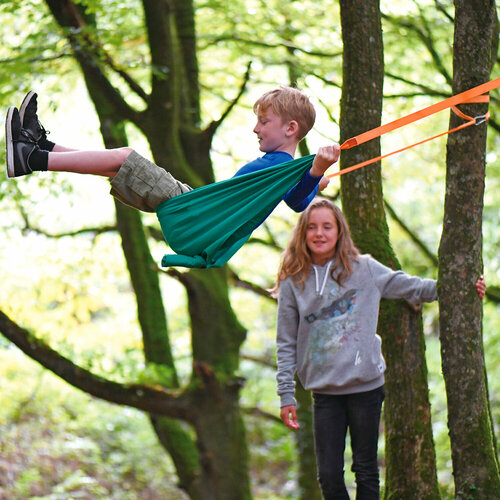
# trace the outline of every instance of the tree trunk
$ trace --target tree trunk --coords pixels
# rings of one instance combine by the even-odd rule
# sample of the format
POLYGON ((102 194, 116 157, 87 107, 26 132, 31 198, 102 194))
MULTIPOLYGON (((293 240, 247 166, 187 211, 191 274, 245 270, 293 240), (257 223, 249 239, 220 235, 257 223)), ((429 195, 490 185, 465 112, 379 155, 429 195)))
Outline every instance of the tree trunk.
POLYGON ((313 423, 312 401, 311 392, 304 389, 297 376, 295 378, 296 382, 295 395, 297 402, 297 416, 300 426, 295 435, 296 444, 298 455, 298 484, 300 499, 305 500, 321 500, 321 493, 317 479, 316 468, 316 462, 314 448, 313 423))
MULTIPOLYGON (((151 57, 151 92, 149 96, 129 77, 127 82, 146 104, 145 110, 139 112, 130 107, 105 75, 106 58, 101 56, 97 35, 86 28, 94 19, 84 14, 83 6, 67 0, 45 0, 60 26, 72 28, 67 33, 101 121, 103 134, 108 133, 107 147, 126 144, 123 136, 117 143, 106 126, 129 120, 145 133, 156 162, 182 181, 197 185, 213 180, 210 157, 210 144, 214 129, 200 130, 199 125, 199 87, 196 56, 193 46, 195 37, 193 4, 184 0, 164 1, 143 0, 144 16, 151 57)), ((193 375, 191 384, 184 392, 191 395, 190 423, 195 421, 196 443, 177 421, 157 416, 151 417, 154 428, 161 442, 173 459, 183 488, 196 500, 250 499, 250 483, 248 471, 248 451, 238 398, 241 381, 235 377, 239 359, 239 350, 246 333, 235 316, 228 298, 227 276, 225 270, 194 270, 178 278, 187 288, 192 332, 193 375)), ((138 318, 143 335, 146 360, 165 366, 172 376, 164 384, 170 388, 178 386, 178 382, 169 344, 167 323, 158 279, 139 213, 117 202, 117 218, 125 256, 138 304, 138 318)))
MULTIPOLYGON (((137 315, 142 334, 146 362, 160 365, 166 368, 169 375, 165 383, 169 388, 179 388, 179 383, 169 342, 168 329, 159 281, 139 212, 115 200, 117 227, 122 239, 122 246, 134 291, 137 297, 137 315)), ((199 465, 197 448, 192 438, 177 420, 164 417, 150 415, 151 422, 160 442, 171 457, 179 478, 179 487, 186 491, 193 500, 204 500, 203 482, 207 479, 199 465)), ((98 89, 89 77, 87 85, 91 97, 95 104, 101 124, 101 132, 107 148, 119 147, 128 144, 122 125, 115 123, 116 118, 109 111, 98 89)))
POLYGON ((210 477, 204 488, 205 493, 204 500, 245 500, 251 498, 248 468, 248 453, 245 430, 238 402, 239 392, 243 381, 235 376, 239 363, 239 353, 240 347, 246 336, 246 332, 232 312, 229 302, 226 269, 215 269, 193 270, 184 279, 189 298, 189 306, 192 325, 193 369, 192 391, 194 419, 201 466, 210 477))
MULTIPOLYGON (((485 172, 486 124, 465 129, 449 136, 447 146, 447 165, 445 210, 442 236, 439 251, 439 282, 440 334, 443 372, 448 402, 448 422, 450 434, 456 498, 490 499, 500 497, 500 484, 499 469, 495 449, 495 439, 490 414, 482 338, 482 306, 473 286, 482 271, 482 214, 485 172)), ((495 3, 490 0, 465 1, 455 0, 454 66, 453 93, 459 93, 489 80, 491 61, 492 36, 495 31, 495 3)), ((469 104, 462 107, 465 113, 475 116, 486 112, 487 104, 469 104)), ((450 127, 457 125, 461 120, 451 114, 450 127)))
MULTIPOLYGON (((385 491, 386 498, 424 499, 439 498, 428 396, 427 373, 421 317, 401 301, 394 302, 382 301, 378 330, 383 340, 383 349, 387 364, 386 378, 385 425, 386 480, 385 491)), ((340 123, 341 141, 380 125, 381 119, 383 79, 384 72, 382 36, 379 4, 378 0, 359 2, 340 0, 344 49, 342 94, 340 123)), ((376 164, 345 175, 341 177, 341 192, 342 206, 351 228, 354 240, 362 252, 370 253, 381 262, 393 268, 400 266, 390 244, 384 209, 380 164, 376 164)), ((376 140, 342 152, 340 166, 344 168, 366 159, 380 155, 380 141, 376 140)))

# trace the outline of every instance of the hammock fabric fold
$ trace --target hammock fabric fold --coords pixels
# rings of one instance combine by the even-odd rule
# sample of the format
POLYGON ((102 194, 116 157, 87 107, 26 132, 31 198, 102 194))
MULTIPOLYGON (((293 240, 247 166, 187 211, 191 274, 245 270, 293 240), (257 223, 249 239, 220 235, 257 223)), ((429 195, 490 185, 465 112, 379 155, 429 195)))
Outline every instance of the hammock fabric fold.
POLYGON ((162 203, 157 209, 157 214, 165 240, 177 254, 165 254, 161 263, 162 267, 179 266, 193 268, 202 268, 221 267, 238 251, 249 238, 251 234, 275 208, 291 188, 298 183, 303 176, 310 168, 315 155, 309 155, 291 161, 201 187, 172 198, 162 203))

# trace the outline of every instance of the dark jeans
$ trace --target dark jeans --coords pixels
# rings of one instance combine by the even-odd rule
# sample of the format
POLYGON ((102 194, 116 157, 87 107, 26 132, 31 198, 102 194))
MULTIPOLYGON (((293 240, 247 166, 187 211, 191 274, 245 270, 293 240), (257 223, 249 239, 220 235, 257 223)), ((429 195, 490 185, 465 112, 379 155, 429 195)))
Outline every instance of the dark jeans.
POLYGON ((379 500, 379 474, 377 460, 377 452, 381 409, 385 394, 383 386, 371 391, 338 396, 314 393, 314 433, 316 457, 319 483, 325 500, 348 500, 349 496, 344 481, 344 454, 347 429, 349 427, 353 460, 352 470, 355 474, 357 489, 356 500, 379 500))

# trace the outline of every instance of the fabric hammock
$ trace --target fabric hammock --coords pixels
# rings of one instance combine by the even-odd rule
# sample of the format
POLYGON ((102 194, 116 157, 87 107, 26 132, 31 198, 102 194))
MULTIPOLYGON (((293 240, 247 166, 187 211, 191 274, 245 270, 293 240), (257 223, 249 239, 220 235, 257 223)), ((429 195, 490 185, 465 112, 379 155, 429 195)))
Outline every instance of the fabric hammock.
MULTIPOLYGON (((293 187, 310 167, 315 155, 308 156, 208 185, 180 195, 164 202, 156 210, 164 236, 167 242, 178 255, 166 254, 162 260, 162 267, 179 266, 198 268, 221 267, 243 246, 253 232, 282 200, 287 191, 293 187)), ((456 109, 456 105, 463 103, 488 102, 489 96, 483 94, 500 86, 500 78, 497 78, 420 110, 394 121, 358 135, 344 142, 341 146, 341 150, 349 149, 432 114, 450 108, 468 122, 446 132, 391 153, 359 163, 327 176, 332 177, 346 173, 376 162, 386 157, 445 134, 454 132, 468 126, 477 125, 488 119, 489 114, 473 117, 465 115, 456 109)))
POLYGON ((207 268, 223 266, 243 245, 249 238, 251 234, 277 206, 284 196, 303 176, 310 168, 315 155, 309 155, 300 158, 198 188, 165 201, 156 210, 165 240, 177 254, 165 254, 161 263, 162 267, 179 266, 194 268, 207 268))

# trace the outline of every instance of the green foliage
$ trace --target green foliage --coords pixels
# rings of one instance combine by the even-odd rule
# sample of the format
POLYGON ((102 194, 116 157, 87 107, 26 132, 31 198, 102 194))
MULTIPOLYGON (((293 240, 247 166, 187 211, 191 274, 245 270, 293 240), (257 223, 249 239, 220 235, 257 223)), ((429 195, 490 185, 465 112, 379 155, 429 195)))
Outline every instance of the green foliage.
POLYGON ((154 363, 147 363, 144 369, 138 374, 137 378, 137 382, 142 383, 149 385, 153 384, 155 385, 157 384, 164 387, 172 387, 175 379, 174 374, 172 368, 154 363))
MULTIPOLYGON (((19 92, 24 92, 43 81, 50 82, 55 86, 61 86, 62 82, 57 83, 52 79, 51 75, 63 73, 72 78, 68 71, 72 65, 67 42, 60 37, 58 29, 43 0, 27 0, 22 2, 1 2, 0 8, 2 39, 9 40, 9 44, 1 44, 0 53, 0 95, 7 97, 17 96, 19 92)), ((73 72, 73 78, 77 75, 73 72)), ((66 80, 65 84, 70 83, 66 80)))
POLYGON ((142 498, 182 500, 186 498, 175 486, 176 479, 172 465, 158 443, 145 415, 138 411, 111 405, 93 399, 73 389, 46 372, 42 372, 34 365, 28 366, 22 356, 11 349, 1 352, 1 378, 8 381, 2 385, 0 420, 0 447, 2 458, 0 465, 0 496, 14 500, 33 498, 52 500, 67 498, 138 499, 142 498))

